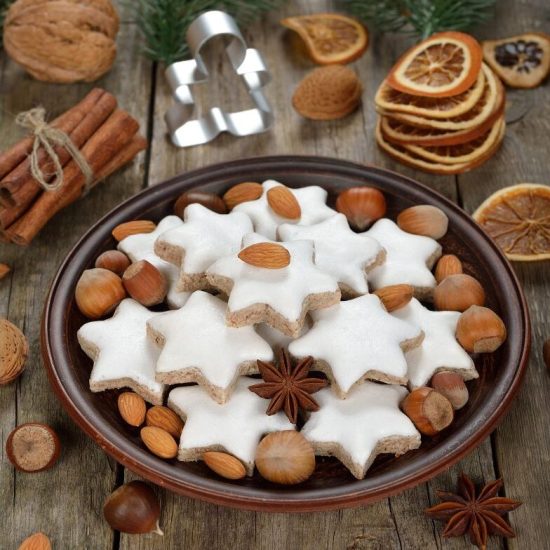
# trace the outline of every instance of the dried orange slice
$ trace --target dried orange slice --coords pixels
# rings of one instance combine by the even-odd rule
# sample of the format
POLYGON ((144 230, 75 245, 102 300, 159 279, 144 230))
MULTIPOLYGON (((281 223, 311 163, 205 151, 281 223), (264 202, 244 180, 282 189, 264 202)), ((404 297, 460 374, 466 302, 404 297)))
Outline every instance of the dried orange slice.
POLYGON ((346 64, 360 57, 366 49, 368 44, 368 35, 364 26, 353 18, 333 13, 323 13, 319 14, 290 17, 282 20, 281 24, 297 33, 303 39, 309 54, 314 62, 321 65, 338 64, 346 64))
POLYGON ((492 237, 510 260, 517 261, 534 261, 550 259, 550 186, 538 184, 523 183, 499 190, 483 202, 473 215, 478 224, 492 237))
POLYGON ((395 89, 405 93, 430 97, 447 97, 460 94, 472 86, 477 78, 481 67, 482 51, 480 44, 471 36, 463 33, 450 31, 435 34, 410 49, 400 58, 391 71, 388 78, 388 84, 395 89))
POLYGON ((466 172, 482 164, 490 158, 498 149, 505 133, 505 124, 500 125, 499 133, 496 140, 491 147, 482 154, 477 155, 472 155, 470 162, 466 162, 451 164, 447 164, 431 161, 418 155, 399 144, 392 143, 388 141, 382 132, 380 121, 376 129, 376 139, 379 147, 391 156, 405 165, 431 173, 444 175, 447 174, 458 174, 466 172))
POLYGON ((438 119, 418 116, 407 113, 393 112, 389 113, 384 111, 382 114, 389 114, 389 116, 409 125, 427 128, 432 128, 442 130, 457 131, 475 128, 481 124, 489 118, 494 109, 503 99, 505 94, 503 85, 500 81, 488 67, 484 64, 483 68, 486 78, 485 90, 479 101, 467 112, 457 117, 453 117, 446 119, 438 119))

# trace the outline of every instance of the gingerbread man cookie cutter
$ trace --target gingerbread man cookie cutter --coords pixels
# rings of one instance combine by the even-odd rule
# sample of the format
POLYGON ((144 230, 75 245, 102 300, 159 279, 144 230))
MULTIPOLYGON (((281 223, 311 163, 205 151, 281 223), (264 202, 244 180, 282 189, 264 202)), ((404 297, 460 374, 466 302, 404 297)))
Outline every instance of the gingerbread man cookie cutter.
POLYGON ((207 143, 225 131, 235 136, 245 136, 263 132, 270 128, 274 119, 273 113, 262 89, 271 80, 268 68, 259 51, 248 47, 234 19, 223 11, 209 11, 197 17, 189 27, 185 36, 194 59, 172 63, 166 70, 166 76, 173 91, 173 96, 176 102, 164 115, 173 143, 179 147, 187 147, 207 143), (200 51, 213 37, 226 36, 229 40, 225 51, 237 75, 241 77, 255 105, 254 108, 229 113, 218 107, 212 107, 203 116, 197 117, 195 103, 192 91, 193 85, 209 81, 209 74, 200 51))

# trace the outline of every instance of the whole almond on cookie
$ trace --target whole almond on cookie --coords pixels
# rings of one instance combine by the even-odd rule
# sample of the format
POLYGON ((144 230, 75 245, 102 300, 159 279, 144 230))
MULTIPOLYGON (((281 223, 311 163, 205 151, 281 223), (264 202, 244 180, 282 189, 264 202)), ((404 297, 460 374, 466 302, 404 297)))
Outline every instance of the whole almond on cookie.
POLYGON ((169 408, 164 406, 153 406, 147 411, 145 419, 147 426, 151 426, 158 427, 166 431, 175 438, 178 439, 181 435, 184 425, 184 424, 180 417, 173 411, 169 408))
POLYGON ((234 480, 243 478, 246 474, 246 470, 242 462, 235 457, 227 453, 210 451, 203 454, 203 460, 208 467, 219 475, 225 478, 234 480))
POLYGON ((120 224, 113 229, 112 232, 113 237, 119 242, 129 236, 137 234, 150 233, 154 231, 156 227, 155 223, 149 220, 132 220, 134 221, 127 222, 120 224))
POLYGON ((147 426, 141 429, 140 435, 143 442, 152 453, 161 458, 168 459, 174 458, 177 454, 178 446, 173 437, 166 431, 160 428, 152 426, 147 426))
POLYGON ((146 410, 146 405, 144 399, 139 395, 133 392, 124 392, 119 395, 117 403, 120 414, 125 421, 127 423, 132 426, 137 427, 141 426, 145 420, 146 410))
POLYGON ((239 204, 250 201, 257 200, 262 195, 263 191, 261 184, 254 182, 243 182, 232 187, 222 196, 229 211, 239 204))
POLYGON ((267 193, 267 200, 270 207, 277 215, 290 220, 298 220, 301 216, 301 208, 294 194, 286 187, 281 185, 271 188, 267 193))
POLYGON ((250 265, 257 267, 269 269, 281 269, 287 267, 290 263, 290 253, 285 247, 276 243, 263 242, 248 246, 241 251, 238 256, 241 260, 250 265))
POLYGON ((377 290, 373 293, 379 298, 386 309, 389 312, 399 309, 407 305, 413 297, 414 290, 412 286, 407 284, 398 284, 396 285, 391 285, 377 290))

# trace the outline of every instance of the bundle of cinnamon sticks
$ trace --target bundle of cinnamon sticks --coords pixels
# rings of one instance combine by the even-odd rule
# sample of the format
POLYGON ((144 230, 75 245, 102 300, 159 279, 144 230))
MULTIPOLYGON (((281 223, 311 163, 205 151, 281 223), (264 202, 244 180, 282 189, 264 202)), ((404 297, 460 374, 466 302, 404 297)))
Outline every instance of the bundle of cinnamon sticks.
MULTIPOLYGON (((57 145, 54 149, 63 168, 63 183, 57 190, 44 190, 31 173, 31 153, 33 149, 34 135, 23 139, 6 152, 0 153, 0 236, 4 239, 20 245, 27 245, 56 213, 79 198, 87 188, 86 176, 66 148, 57 145)), ((113 95, 101 89, 93 89, 81 102, 51 122, 50 126, 64 132, 78 149, 93 173, 93 186, 129 162, 148 145, 146 140, 138 134, 139 124, 131 115, 117 107, 117 100, 113 95)), ((38 149, 36 157, 40 171, 53 177, 55 171, 54 162, 44 149, 38 149)))

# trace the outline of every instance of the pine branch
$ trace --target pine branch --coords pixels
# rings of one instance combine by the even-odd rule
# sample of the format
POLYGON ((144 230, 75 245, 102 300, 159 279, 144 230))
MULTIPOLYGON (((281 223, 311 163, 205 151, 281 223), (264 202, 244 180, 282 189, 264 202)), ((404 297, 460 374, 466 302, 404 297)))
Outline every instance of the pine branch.
POLYGON ((373 24, 374 28, 383 32, 409 32, 424 39, 436 32, 448 30, 466 31, 474 26, 487 20, 493 15, 493 7, 497 0, 344 0, 344 4, 351 13, 360 19, 373 24))
POLYGON ((197 16, 206 11, 214 9, 220 9, 229 13, 242 25, 248 24, 264 12, 274 8, 281 4, 285 0, 133 0, 129 0, 129 6, 133 9, 137 22, 145 41, 144 53, 153 60, 160 61, 167 65, 187 57, 189 53, 185 38, 185 34, 189 26, 197 16))

